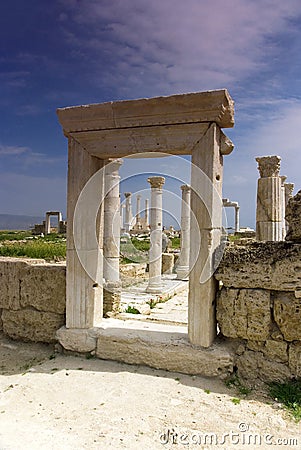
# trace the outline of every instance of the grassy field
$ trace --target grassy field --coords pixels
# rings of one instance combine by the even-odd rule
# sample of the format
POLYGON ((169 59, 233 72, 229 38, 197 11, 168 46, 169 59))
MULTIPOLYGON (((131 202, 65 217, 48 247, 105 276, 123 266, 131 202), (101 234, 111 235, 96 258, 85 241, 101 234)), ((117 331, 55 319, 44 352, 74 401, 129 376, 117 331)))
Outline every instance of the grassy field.
POLYGON ((64 260, 66 256, 66 241, 64 235, 51 234, 44 237, 36 236, 32 236, 31 231, 0 231, 0 256, 13 257, 18 257, 41 258, 47 260, 64 260))
MULTIPOLYGON (((13 257, 19 257, 40 258, 48 260, 63 260, 66 256, 66 239, 64 235, 59 235, 55 233, 47 235, 43 237, 39 236, 32 236, 31 231, 0 231, 0 256, 13 257)), ((121 243, 121 261, 124 263, 137 262, 139 263, 148 262, 148 253, 150 245, 149 239, 142 240, 132 237, 133 238, 125 243, 121 243)), ((180 248, 180 238, 172 238, 172 249, 180 248)))

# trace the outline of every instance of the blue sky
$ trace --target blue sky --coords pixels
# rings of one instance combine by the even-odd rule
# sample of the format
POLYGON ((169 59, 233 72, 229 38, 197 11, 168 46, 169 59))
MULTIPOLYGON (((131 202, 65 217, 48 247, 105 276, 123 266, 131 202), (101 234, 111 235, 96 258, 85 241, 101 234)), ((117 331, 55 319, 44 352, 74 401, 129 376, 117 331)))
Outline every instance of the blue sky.
MULTIPOLYGON (((282 174, 288 176, 288 181, 295 183, 295 191, 300 189, 301 150, 299 132, 301 121, 301 2, 297 0, 207 0, 51 0, 12 0, 1 2, 0 27, 0 107, 1 111, 0 138, 0 213, 36 215, 43 215, 46 210, 66 210, 67 140, 63 135, 56 116, 56 109, 60 107, 122 99, 128 99, 227 88, 235 102, 235 128, 223 130, 235 143, 235 151, 224 159, 224 196, 240 203, 242 225, 254 226, 256 186, 258 174, 255 156, 277 154, 282 157, 282 174)), ((231 212, 228 221, 233 222, 231 212)))

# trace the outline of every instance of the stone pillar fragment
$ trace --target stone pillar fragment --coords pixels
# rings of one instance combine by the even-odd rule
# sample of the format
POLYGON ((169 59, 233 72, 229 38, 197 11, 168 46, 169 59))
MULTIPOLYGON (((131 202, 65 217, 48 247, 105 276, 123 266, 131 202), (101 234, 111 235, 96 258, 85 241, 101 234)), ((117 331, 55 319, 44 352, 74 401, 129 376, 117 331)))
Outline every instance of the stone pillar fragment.
POLYGON ((235 233, 239 233, 240 227, 239 212, 240 208, 241 207, 237 206, 235 208, 235 233))
POLYGON ((265 157, 257 157, 258 167, 260 174, 260 178, 258 179, 257 196, 256 223, 256 239, 259 241, 278 241, 282 240, 282 203, 281 178, 279 175, 281 158, 278 156, 267 156, 265 157))
POLYGON ((231 152, 233 145, 216 124, 212 123, 205 134, 192 151, 191 186, 191 227, 190 240, 193 244, 190 248, 190 264, 188 310, 188 333, 189 339, 192 344, 208 347, 213 343, 217 330, 215 310, 215 300, 218 287, 213 275, 216 267, 215 255, 217 249, 221 243, 222 229, 222 199, 223 155, 231 152))
POLYGON ((99 169, 103 169, 104 161, 88 154, 73 138, 69 138, 68 194, 67 199, 67 255, 66 290, 66 328, 91 328, 97 325, 103 316, 103 289, 98 281, 103 279, 103 258, 99 257, 96 261, 95 257, 103 247, 103 203, 99 206, 99 201, 103 198, 104 188, 104 178, 99 169), (100 210, 94 223, 86 212, 90 210, 90 206, 94 202, 100 210), (97 184, 97 191, 93 184, 86 183, 97 173, 101 173, 100 180, 97 184), (87 209, 83 208, 83 213, 78 212, 78 201, 83 198, 82 204, 88 204, 87 209), (91 236, 96 232, 97 242, 95 242, 95 248, 91 248, 91 236), (86 267, 90 268, 89 274, 86 267))
POLYGON ((165 177, 155 176, 147 179, 151 186, 151 200, 150 223, 150 228, 151 232, 150 237, 149 266, 149 281, 147 289, 147 292, 156 293, 161 293, 162 291, 161 269, 162 263, 162 225, 163 227, 162 218, 162 189, 165 182, 165 177))
POLYGON ((190 199, 191 193, 190 186, 186 185, 182 185, 181 188, 182 192, 181 213, 181 252, 178 260, 176 272, 177 274, 177 279, 183 280, 188 279, 189 271, 189 264, 190 242, 190 199))
POLYGON ((281 240, 285 240, 286 232, 285 210, 286 209, 285 196, 285 186, 284 188, 285 181, 287 177, 285 176, 280 176, 281 182, 281 207, 282 211, 281 215, 282 219, 282 236, 281 240))
POLYGON ((45 233, 46 235, 51 233, 50 215, 49 213, 46 213, 45 224, 45 233))
POLYGON ((136 197, 136 224, 138 225, 140 222, 140 217, 141 201, 141 196, 139 193, 136 197))
POLYGON ((128 232, 129 232, 131 228, 132 216, 131 197, 132 194, 128 192, 126 193, 124 193, 125 199, 126 197, 125 215, 125 231, 128 232))
POLYGON ((149 224, 149 201, 147 198, 145 201, 145 216, 144 214, 145 222, 145 227, 147 228, 149 224))
MULTIPOLYGON (((286 214, 286 208, 290 199, 293 197, 294 183, 284 183, 285 204, 285 216, 286 214)), ((289 225, 285 217, 285 223, 286 235, 288 231, 289 225)))
POLYGON ((105 282, 104 288, 103 307, 103 313, 104 317, 110 311, 118 311, 120 304, 121 287, 119 273, 120 239, 120 206, 119 183, 120 179, 119 170, 123 160, 110 160, 105 169, 105 186, 104 213, 104 257, 103 274, 105 282))

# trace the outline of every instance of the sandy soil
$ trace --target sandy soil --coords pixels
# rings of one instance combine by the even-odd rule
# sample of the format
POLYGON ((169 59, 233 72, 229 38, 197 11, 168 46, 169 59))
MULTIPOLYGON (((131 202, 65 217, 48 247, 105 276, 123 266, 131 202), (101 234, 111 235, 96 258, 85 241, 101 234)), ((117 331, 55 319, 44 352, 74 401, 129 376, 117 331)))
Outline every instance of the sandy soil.
POLYGON ((162 371, 149 368, 55 353, 52 346, 20 343, 9 340, 1 336, 0 344, 0 449, 44 449, 144 449, 197 448, 250 449, 301 448, 301 426, 288 417, 280 405, 273 401, 258 387, 236 405, 232 400, 240 397, 235 388, 228 388, 223 381, 162 371), (276 442, 282 438, 282 444, 276 442))

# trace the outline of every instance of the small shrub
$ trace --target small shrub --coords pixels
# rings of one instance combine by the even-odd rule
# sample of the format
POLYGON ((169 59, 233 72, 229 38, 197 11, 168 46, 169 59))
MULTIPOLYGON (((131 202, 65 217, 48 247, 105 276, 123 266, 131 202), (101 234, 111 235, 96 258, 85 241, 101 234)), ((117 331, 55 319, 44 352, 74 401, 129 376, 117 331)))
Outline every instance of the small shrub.
POLYGON ((126 313, 135 314, 140 314, 139 310, 136 308, 130 305, 129 304, 125 311, 126 313))
POLYGON ((280 383, 274 382, 269 384, 269 393, 275 400, 279 402, 288 410, 297 423, 301 420, 301 380, 294 380, 284 383, 280 383))

